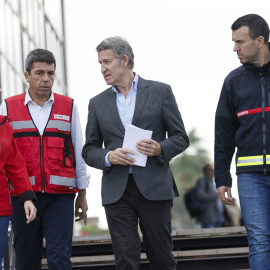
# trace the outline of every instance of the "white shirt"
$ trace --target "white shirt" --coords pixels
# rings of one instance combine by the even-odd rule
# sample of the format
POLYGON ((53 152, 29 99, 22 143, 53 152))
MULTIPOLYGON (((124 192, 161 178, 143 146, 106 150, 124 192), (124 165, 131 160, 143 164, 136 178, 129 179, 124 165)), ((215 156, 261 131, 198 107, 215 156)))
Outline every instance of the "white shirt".
MULTIPOLYGON (((77 187, 79 190, 87 188, 89 186, 90 174, 87 174, 87 169, 83 159, 81 155, 83 144, 83 139, 79 116, 78 109, 75 103, 73 103, 72 117, 71 124, 71 137, 74 149, 74 155, 76 162, 76 177, 77 187)), ((44 130, 49 118, 54 100, 54 96, 53 91, 48 101, 41 107, 34 102, 27 91, 25 97, 25 106, 28 105, 29 111, 32 118, 41 136, 43 134, 44 130)), ((7 111, 6 102, 3 102, 0 107, 0 115, 7 115, 7 111)))

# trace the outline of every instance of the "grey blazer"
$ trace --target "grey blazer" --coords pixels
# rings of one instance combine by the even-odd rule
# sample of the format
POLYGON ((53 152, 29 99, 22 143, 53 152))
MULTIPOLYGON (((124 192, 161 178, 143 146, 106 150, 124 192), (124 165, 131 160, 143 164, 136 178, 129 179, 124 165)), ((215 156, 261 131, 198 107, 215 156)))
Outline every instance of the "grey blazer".
MULTIPOLYGON (((153 131, 152 139, 156 141, 161 145, 164 155, 159 157, 148 157, 146 167, 133 166, 132 168, 135 181, 140 191, 144 197, 150 200, 166 200, 173 199, 178 193, 169 165, 169 161, 174 157, 184 151, 189 145, 189 141, 175 98, 169 85, 155 81, 145 80, 139 77, 137 92, 135 109, 132 124, 140 128, 153 131)), ((125 130, 118 113, 115 94, 111 87, 100 94, 91 99, 89 103, 89 108, 88 121, 86 129, 86 142, 83 148, 82 155, 86 163, 90 166, 103 170, 102 185, 102 204, 104 205, 113 203, 119 200, 123 194, 127 183, 128 177, 129 166, 116 165, 106 168, 104 164, 106 154, 110 151, 122 147, 125 130)))

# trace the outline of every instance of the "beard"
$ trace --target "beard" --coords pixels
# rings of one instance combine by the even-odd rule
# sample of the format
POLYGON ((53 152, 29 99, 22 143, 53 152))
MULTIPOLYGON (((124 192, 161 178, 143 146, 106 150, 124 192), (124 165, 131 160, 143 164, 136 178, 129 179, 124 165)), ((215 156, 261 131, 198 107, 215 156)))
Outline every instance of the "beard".
POLYGON ((244 57, 239 59, 241 64, 251 64, 255 65, 258 64, 259 60, 259 50, 254 46, 253 48, 252 46, 246 54, 242 54, 240 53, 237 55, 242 56, 244 57))

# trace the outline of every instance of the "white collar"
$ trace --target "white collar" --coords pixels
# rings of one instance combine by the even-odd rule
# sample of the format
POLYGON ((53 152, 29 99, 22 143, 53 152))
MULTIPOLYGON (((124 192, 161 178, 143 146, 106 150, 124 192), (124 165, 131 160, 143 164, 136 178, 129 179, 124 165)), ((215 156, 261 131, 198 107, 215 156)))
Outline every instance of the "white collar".
MULTIPOLYGON (((32 99, 29 93, 29 89, 28 89, 25 96, 25 100, 24 104, 25 106, 30 102, 36 103, 32 100, 32 99)), ((54 94, 52 90, 49 100, 44 103, 51 102, 53 105, 54 101, 54 94)))

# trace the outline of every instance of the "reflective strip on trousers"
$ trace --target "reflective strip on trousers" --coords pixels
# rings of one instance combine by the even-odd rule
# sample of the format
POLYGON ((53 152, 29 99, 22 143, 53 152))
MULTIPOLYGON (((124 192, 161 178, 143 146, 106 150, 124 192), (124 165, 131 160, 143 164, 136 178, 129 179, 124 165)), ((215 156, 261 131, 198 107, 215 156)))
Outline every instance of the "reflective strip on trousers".
MULTIPOLYGON (((29 178, 31 185, 35 185, 35 176, 33 176, 29 177, 29 178)), ((12 185, 10 181, 10 189, 14 189, 14 187, 12 185)))
MULTIPOLYGON (((263 155, 259 155, 261 156, 251 156, 243 157, 239 157, 237 161, 237 167, 242 166, 247 166, 262 165, 264 164, 263 159, 263 155)), ((270 164, 270 155, 266 155, 266 164, 270 164)))
POLYGON ((76 187, 76 179, 74 178, 63 177, 59 176, 51 175, 50 178, 50 184, 66 186, 71 187, 76 187))

